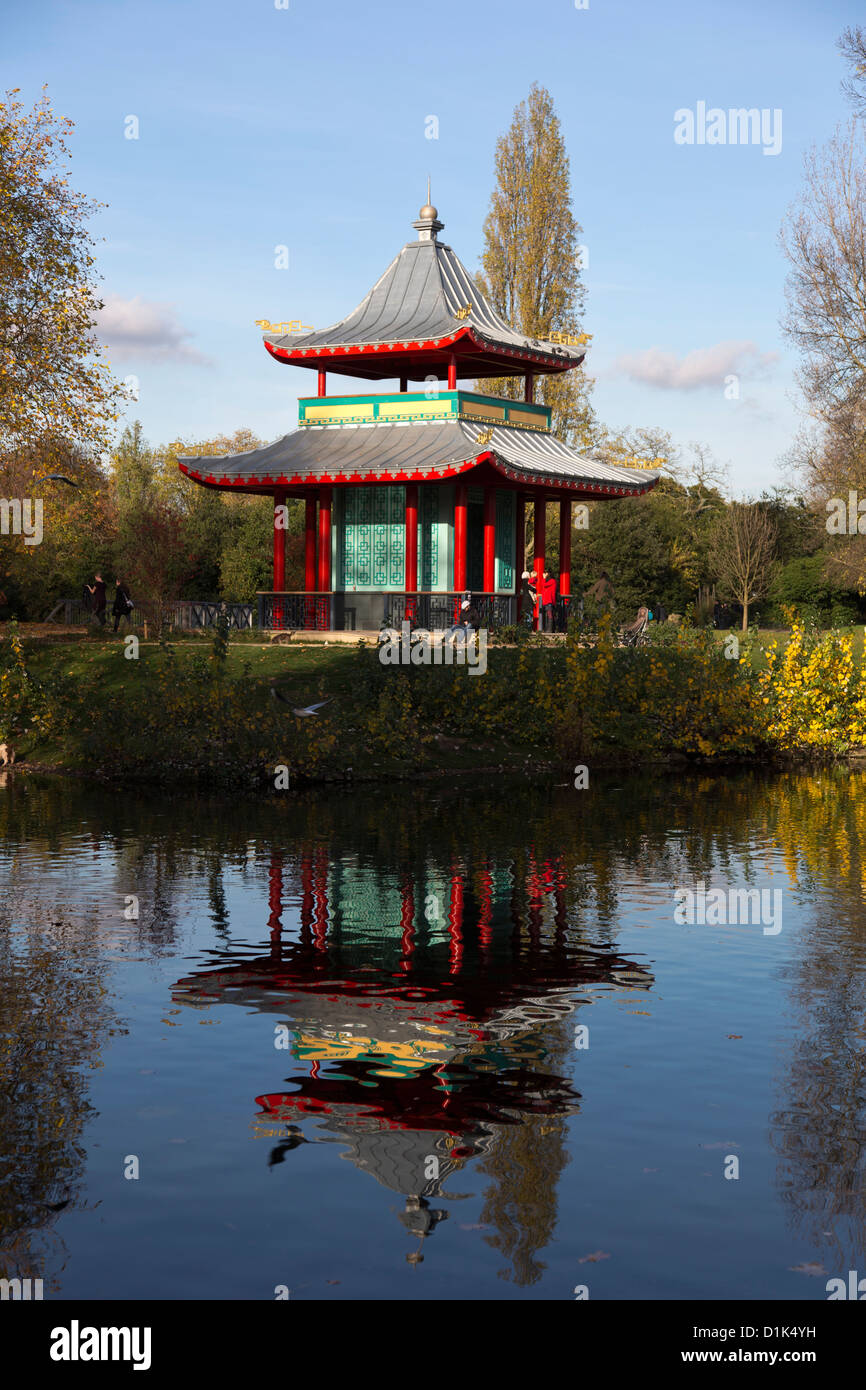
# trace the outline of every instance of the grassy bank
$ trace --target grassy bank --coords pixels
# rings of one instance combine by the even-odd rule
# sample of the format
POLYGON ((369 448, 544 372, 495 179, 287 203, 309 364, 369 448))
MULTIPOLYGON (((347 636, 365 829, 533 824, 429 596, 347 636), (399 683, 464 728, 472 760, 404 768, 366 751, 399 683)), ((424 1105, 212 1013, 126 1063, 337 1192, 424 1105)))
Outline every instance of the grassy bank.
POLYGON ((382 665, 374 648, 344 645, 271 647, 210 637, 172 644, 140 643, 135 660, 122 640, 101 632, 77 641, 23 641, 13 626, 0 643, 0 739, 14 745, 20 762, 122 781, 246 788, 329 779, 396 778, 480 770, 520 771, 532 767, 680 759, 707 762, 840 757, 866 742, 866 678, 853 635, 817 634, 795 627, 783 645, 745 640, 734 653, 724 635, 696 629, 659 629, 651 645, 637 650, 616 648, 603 628, 591 648, 577 632, 556 646, 490 647, 485 675, 459 667, 382 665), (323 699, 329 702, 313 717, 297 717, 292 710, 323 699))

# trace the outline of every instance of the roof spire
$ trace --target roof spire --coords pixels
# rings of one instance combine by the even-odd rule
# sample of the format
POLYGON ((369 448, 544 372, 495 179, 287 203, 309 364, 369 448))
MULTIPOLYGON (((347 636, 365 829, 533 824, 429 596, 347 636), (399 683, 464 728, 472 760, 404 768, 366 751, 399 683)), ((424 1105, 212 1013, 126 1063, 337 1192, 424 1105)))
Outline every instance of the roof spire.
POLYGON ((420 209, 418 220, 412 224, 418 232, 418 241, 436 241, 436 233, 445 226, 438 219, 438 212, 431 202, 430 174, 427 178, 427 204, 420 209))

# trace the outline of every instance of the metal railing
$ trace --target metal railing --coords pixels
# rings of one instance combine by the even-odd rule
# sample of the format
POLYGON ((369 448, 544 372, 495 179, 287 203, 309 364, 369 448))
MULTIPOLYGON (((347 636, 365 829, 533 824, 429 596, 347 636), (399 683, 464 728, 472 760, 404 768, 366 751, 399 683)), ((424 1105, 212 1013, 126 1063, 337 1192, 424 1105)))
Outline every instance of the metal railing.
POLYGON ((261 592, 257 593, 258 613, 258 626, 264 630, 291 630, 324 631, 333 630, 333 593, 311 593, 298 591, 294 592, 261 592))
MULTIPOLYGON (((461 621, 461 606, 467 592, 437 593, 424 592, 412 594, 397 593, 386 596, 384 620, 387 625, 398 627, 407 620, 414 626, 434 631, 447 629, 461 621)), ((515 596, 486 593, 471 593, 470 603, 478 613, 479 625, 489 629, 516 624, 517 618, 517 601, 515 596)))
MULTIPOLYGON (((179 600, 162 605, 162 619, 164 626, 174 629, 187 630, 215 627, 220 616, 224 612, 231 627, 241 630, 253 628, 256 610, 254 605, 219 601, 179 600)), ((93 608, 80 599, 65 598, 58 601, 46 618, 45 622, 58 622, 68 626, 85 625, 94 619, 93 608)), ((140 626, 145 623, 156 625, 159 607, 154 601, 136 599, 134 611, 125 619, 130 626, 140 626)), ((107 622, 114 622, 110 600, 105 611, 107 622)))

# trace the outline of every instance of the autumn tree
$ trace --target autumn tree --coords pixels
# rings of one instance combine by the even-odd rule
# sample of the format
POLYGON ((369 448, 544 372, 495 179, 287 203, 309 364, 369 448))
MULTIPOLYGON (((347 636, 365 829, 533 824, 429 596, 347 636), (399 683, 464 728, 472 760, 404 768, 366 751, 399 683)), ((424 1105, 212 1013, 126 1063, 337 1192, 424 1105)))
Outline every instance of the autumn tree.
POLYGON ((866 116, 866 28, 859 26, 850 26, 844 31, 839 41, 839 47, 849 66, 849 74, 842 82, 842 89, 854 106, 858 114, 866 116))
POLYGON ((835 413, 858 407, 866 386, 866 131, 856 119, 837 133, 824 148, 810 151, 805 160, 805 185, 800 201, 782 230, 781 241, 790 266, 787 288, 787 312, 782 329, 803 355, 801 382, 813 413, 831 425, 835 413))
MULTIPOLYGON (((800 434, 792 453, 806 481, 815 511, 826 519, 826 503, 834 497, 846 498, 850 489, 866 495, 866 124, 855 117, 822 148, 814 149, 806 156, 803 193, 781 233, 781 243, 790 263, 784 331, 802 354, 801 380, 813 425, 800 434)), ((866 545, 861 535, 837 537, 827 553, 827 574, 833 581, 866 591, 866 545)), ((861 114, 866 114, 866 29, 847 28, 839 45, 850 66, 844 88, 861 114)))
MULTIPOLYGON (((553 331, 579 334, 585 294, 581 276, 579 240, 582 230, 572 211, 569 161, 560 124, 550 92, 534 83, 526 101, 517 104, 510 129, 497 140, 495 156, 496 181, 484 227, 484 247, 479 284, 502 317, 525 335, 546 340, 553 331)), ((536 398, 553 409, 553 430, 560 438, 579 447, 589 447, 596 434, 589 394, 591 386, 582 366, 567 372, 539 377, 536 398)), ((523 379, 505 378, 483 382, 483 389, 513 399, 522 398, 523 379)))
POLYGON ((39 447, 50 466, 57 446, 99 451, 107 447, 123 390, 112 377, 93 332, 94 316, 103 306, 96 291, 92 240, 85 224, 99 205, 71 188, 66 168, 71 121, 55 117, 46 94, 29 112, 16 100, 17 88, 0 101, 0 454, 39 447))
POLYGON ((743 606, 742 630, 747 631, 750 605, 766 594, 771 578, 778 537, 776 524, 765 505, 733 501, 719 516, 711 540, 710 561, 720 595, 743 606))

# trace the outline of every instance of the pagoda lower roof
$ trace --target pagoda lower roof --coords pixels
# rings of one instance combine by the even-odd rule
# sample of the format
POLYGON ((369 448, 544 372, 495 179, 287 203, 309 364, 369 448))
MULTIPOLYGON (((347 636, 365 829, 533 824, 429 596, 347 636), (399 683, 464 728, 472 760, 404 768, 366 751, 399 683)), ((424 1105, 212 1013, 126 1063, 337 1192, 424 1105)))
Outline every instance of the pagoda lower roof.
POLYGON ((485 463, 515 486, 540 487, 586 499, 637 496, 648 492, 658 482, 659 472, 612 466, 588 458, 550 434, 500 426, 485 429, 464 419, 431 422, 387 423, 367 425, 305 426, 264 447, 236 455, 212 457, 182 457, 177 460, 182 472, 204 486, 251 492, 273 492, 276 488, 299 489, 312 486, 448 481, 485 463))
POLYGON ((586 354, 585 342, 563 332, 558 340, 532 338, 516 331, 497 313, 450 246, 433 238, 407 243, 362 302, 346 318, 323 330, 300 333, 265 333, 265 348, 281 363, 378 380, 405 376, 418 382, 437 370, 445 377, 450 354, 456 355, 460 377, 488 378, 510 374, 559 372, 578 366, 586 354))

